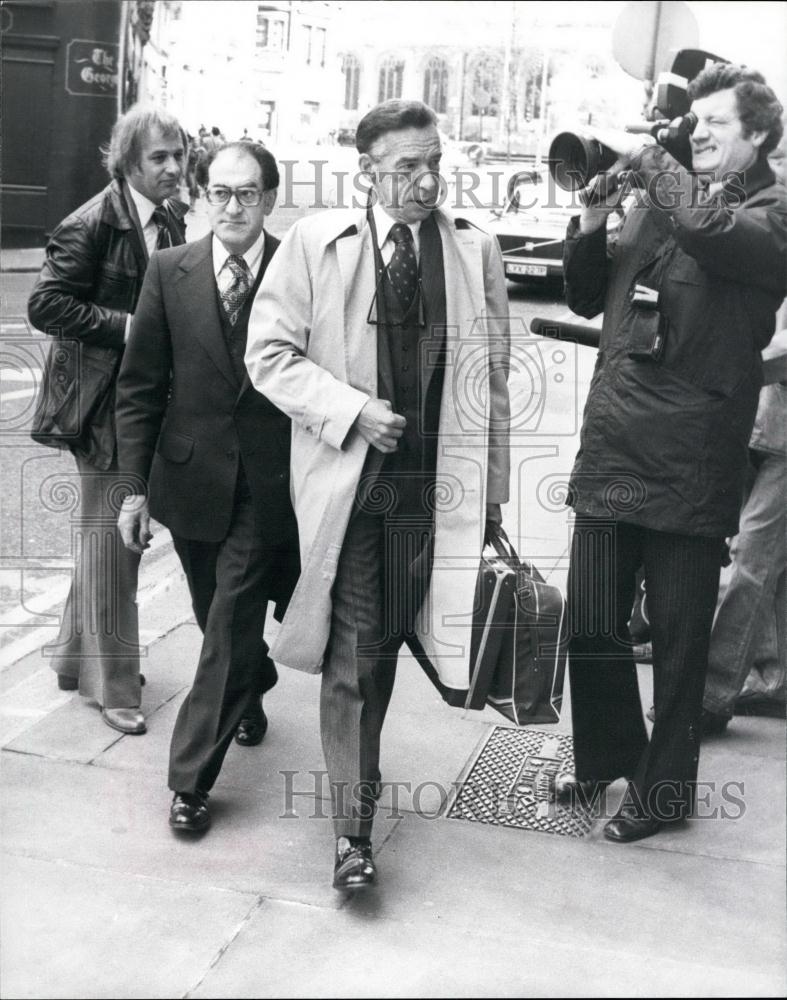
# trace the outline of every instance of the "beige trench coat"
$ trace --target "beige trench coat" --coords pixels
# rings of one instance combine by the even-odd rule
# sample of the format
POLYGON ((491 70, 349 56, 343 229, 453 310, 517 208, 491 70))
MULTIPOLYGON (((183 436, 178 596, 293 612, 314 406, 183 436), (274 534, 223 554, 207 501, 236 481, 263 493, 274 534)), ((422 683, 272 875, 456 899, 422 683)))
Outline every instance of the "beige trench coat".
MULTIPOLYGON (((250 315, 246 361, 252 383, 292 419, 291 492, 299 526, 302 573, 271 654, 278 663, 309 672, 319 672, 329 637, 332 589, 342 545, 369 446, 352 424, 369 398, 378 396, 377 327, 367 322, 375 288, 372 236, 364 213, 334 209, 299 221, 289 230, 263 279, 250 315)), ((486 502, 506 503, 509 489, 508 304, 502 260, 494 238, 465 222, 438 211, 436 215, 443 247, 447 305, 447 359, 440 413, 434 562, 429 592, 417 622, 419 636, 444 685, 465 690, 468 684, 469 641, 476 582, 484 536, 486 502)))

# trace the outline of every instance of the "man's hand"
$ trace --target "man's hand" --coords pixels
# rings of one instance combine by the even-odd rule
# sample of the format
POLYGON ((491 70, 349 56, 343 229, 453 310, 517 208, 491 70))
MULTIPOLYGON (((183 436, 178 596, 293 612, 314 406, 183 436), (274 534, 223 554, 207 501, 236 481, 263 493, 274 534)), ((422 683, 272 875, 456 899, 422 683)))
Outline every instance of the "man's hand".
POLYGON ((406 418, 393 412, 390 402, 383 399, 370 399, 364 406, 355 420, 354 425, 365 440, 382 453, 388 454, 394 452, 406 426, 406 418))
POLYGON ((583 204, 579 217, 580 233, 587 235, 601 228, 606 222, 608 216, 618 210, 626 192, 626 186, 618 183, 617 175, 626 169, 626 163, 620 158, 605 172, 595 177, 581 193, 583 204))
POLYGON ((498 530, 502 525, 501 505, 494 503, 486 503, 486 517, 484 543, 485 546, 490 543, 491 537, 496 534, 498 530))
POLYGON ((580 215, 580 230, 583 235, 587 235, 603 227, 608 216, 617 210, 625 192, 625 185, 610 185, 609 178, 614 178, 629 167, 632 160, 644 145, 652 144, 655 140, 647 135, 629 133, 621 130, 587 127, 583 127, 583 133, 596 140, 614 152, 618 157, 615 163, 601 175, 594 179, 585 191, 590 195, 591 204, 582 208, 580 215))
POLYGON ((153 537, 149 527, 150 520, 147 500, 144 495, 131 494, 124 499, 118 519, 118 528, 124 543, 128 549, 139 554, 149 547, 150 541, 153 537))

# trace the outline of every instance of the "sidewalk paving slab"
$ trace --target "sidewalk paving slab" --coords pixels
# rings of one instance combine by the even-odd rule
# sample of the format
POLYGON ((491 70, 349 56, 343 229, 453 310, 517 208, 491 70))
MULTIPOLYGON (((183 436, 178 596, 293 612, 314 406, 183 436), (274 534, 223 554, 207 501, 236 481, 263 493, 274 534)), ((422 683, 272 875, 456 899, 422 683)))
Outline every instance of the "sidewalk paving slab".
MULTIPOLYGON (((260 748, 232 747, 211 799, 214 825, 202 838, 178 838, 168 828, 167 752, 174 716, 194 674, 200 634, 193 622, 172 629, 149 648, 143 702, 151 728, 143 738, 116 734, 101 723, 96 708, 75 695, 54 694, 51 670, 34 671, 12 690, 17 713, 29 712, 30 723, 3 752, 4 892, 3 997, 24 997, 525 996, 781 996, 785 993, 784 724, 779 719, 735 718, 726 735, 704 746, 699 777, 707 781, 744 780, 744 814, 731 821, 698 820, 640 843, 616 846, 604 841, 599 823, 585 839, 564 837, 434 816, 436 802, 424 796, 420 816, 403 795, 395 812, 385 792, 374 831, 380 883, 365 894, 351 899, 331 889, 333 837, 324 789, 296 799, 289 819, 281 770, 323 770, 319 733, 319 678, 283 669, 278 687, 265 698, 272 725, 260 748)), ((496 712, 468 713, 446 707, 413 662, 403 658, 383 739, 382 777, 399 781, 454 782, 491 726, 505 722, 496 712)), ((568 699, 559 727, 538 727, 555 733, 571 731, 568 699)), ((641 667, 643 704, 649 704, 650 668, 641 667)), ((619 786, 607 796, 613 809, 619 786)))
MULTIPOLYGON (((783 868, 701 857, 666 849, 646 849, 641 845, 612 845, 595 833, 584 839, 564 838, 448 820, 428 822, 410 816, 395 831, 379 864, 385 891, 359 899, 356 912, 370 918, 462 928, 472 937, 480 928, 501 927, 524 942, 532 935, 583 947, 638 953, 651 978, 653 996, 667 986, 652 964, 661 956, 688 963, 695 960, 725 968, 753 966, 770 974, 774 988, 784 981, 784 948, 778 946, 763 955, 763 913, 775 916, 774 933, 783 928, 783 868)), ((680 837, 680 833, 658 835, 666 845, 680 837)))
MULTIPOLYGON (((97 704, 74 693, 66 696, 67 700, 10 741, 6 746, 12 751, 45 757, 89 763, 123 738, 121 734, 102 723, 97 704)), ((196 625, 185 624, 152 646, 144 662, 147 683, 142 690, 142 702, 149 728, 156 728, 158 712, 176 695, 190 686, 195 670, 195 647, 199 649, 199 632, 196 625)), ((55 674, 46 666, 18 687, 32 695, 38 686, 48 683, 53 691, 57 691, 55 674)))
POLYGON ((311 909, 307 914, 295 905, 270 900, 254 912, 222 957, 190 995, 194 998, 321 997, 610 997, 716 997, 777 995, 785 980, 777 973, 757 973, 748 968, 707 963, 701 955, 684 962, 663 953, 655 941, 646 954, 596 942, 591 947, 572 941, 569 932, 542 927, 527 919, 512 926, 509 910, 481 914, 472 932, 437 921, 427 923, 393 920, 358 907, 360 901, 352 900, 337 913, 311 909))
POLYGON ((129 874, 101 870, 82 864, 15 855, 5 861, 3 875, 3 996, 7 998, 144 998, 181 997, 195 987, 217 956, 261 902, 255 893, 228 892, 208 886, 181 884, 141 873, 129 874))
MULTIPOLYGON (((179 835, 170 830, 167 823, 171 794, 157 776, 64 762, 53 762, 25 754, 5 753, 3 765, 4 803, 4 850, 10 854, 30 856, 52 861, 67 859, 72 863, 133 876, 137 873, 171 881, 276 897, 336 908, 342 901, 332 888, 333 838, 328 809, 319 803, 295 817, 282 818, 281 794, 277 788, 250 795, 247 790, 224 786, 211 794, 212 828, 202 836, 179 835)), ((384 850, 385 838, 399 820, 382 817, 377 824, 377 845, 384 850)))
POLYGON ((699 777, 702 801, 698 803, 698 817, 687 824, 679 835, 667 837, 662 834, 641 842, 642 848, 678 851, 702 857, 725 859, 784 867, 787 805, 785 798, 786 780, 784 750, 784 723, 774 719, 747 719, 741 729, 747 729, 749 747, 759 744, 763 751, 744 756, 724 739, 708 741, 701 753, 699 777), (766 752, 775 748, 781 745, 781 753, 777 755, 766 752))

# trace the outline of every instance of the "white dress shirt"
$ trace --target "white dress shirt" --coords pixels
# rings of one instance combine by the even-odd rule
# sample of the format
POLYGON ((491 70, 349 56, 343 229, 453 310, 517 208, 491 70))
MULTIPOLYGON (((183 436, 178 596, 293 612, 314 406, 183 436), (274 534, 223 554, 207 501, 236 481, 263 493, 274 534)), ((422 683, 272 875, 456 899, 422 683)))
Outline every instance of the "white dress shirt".
MULTIPOLYGON (((146 248, 148 259, 156 247, 158 236, 158 228, 152 218, 153 213, 158 206, 139 192, 126 179, 126 188, 133 204, 133 208, 136 213, 141 229, 146 248)), ((124 340, 127 341, 130 332, 133 314, 127 314, 124 340)))
MULTIPOLYGON (((375 224, 377 232, 378 245, 380 249, 383 263, 387 266, 392 258, 395 246, 394 242, 389 236, 391 227, 396 224, 397 220, 393 219, 377 201, 372 209, 375 224)), ((419 260, 419 234, 421 222, 417 221, 413 223, 407 223, 412 233, 416 260, 419 260)))
POLYGON ((131 184, 127 182, 127 187, 137 213, 149 258, 156 248, 158 236, 158 228, 152 217, 155 210, 158 206, 135 189, 131 184))
MULTIPOLYGON (((214 234, 212 241, 212 256, 214 273, 219 290, 222 294, 229 286, 233 279, 232 272, 226 265, 228 257, 232 255, 214 234)), ((257 277, 264 252, 265 244, 265 234, 263 230, 255 242, 242 256, 250 272, 250 281, 252 285, 257 277)))

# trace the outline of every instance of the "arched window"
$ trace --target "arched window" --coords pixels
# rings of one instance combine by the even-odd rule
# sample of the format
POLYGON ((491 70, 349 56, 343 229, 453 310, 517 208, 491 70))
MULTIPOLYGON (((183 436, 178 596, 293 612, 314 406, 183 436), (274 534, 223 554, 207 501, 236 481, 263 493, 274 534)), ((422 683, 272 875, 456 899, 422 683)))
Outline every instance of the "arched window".
POLYGON ((342 62, 342 70, 344 77, 344 108, 347 110, 357 110, 359 105, 360 62, 356 56, 352 54, 344 54, 342 62))
POLYGON ((379 75, 378 102, 394 98, 401 98, 403 85, 404 61, 398 60, 394 57, 387 57, 380 67, 379 75))
POLYGON ((432 57, 428 62, 424 74, 423 101, 436 112, 442 114, 447 112, 448 68, 445 60, 438 57, 432 57))

